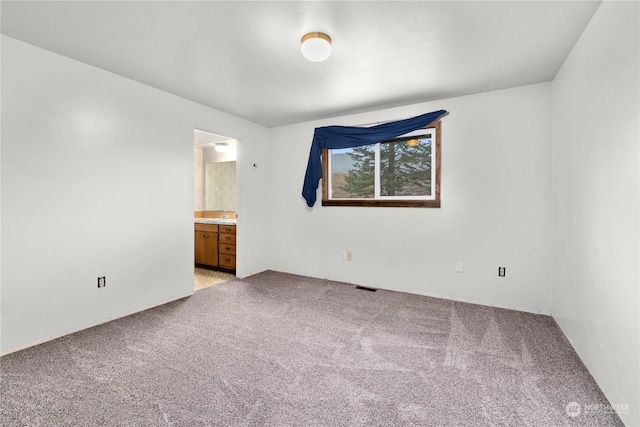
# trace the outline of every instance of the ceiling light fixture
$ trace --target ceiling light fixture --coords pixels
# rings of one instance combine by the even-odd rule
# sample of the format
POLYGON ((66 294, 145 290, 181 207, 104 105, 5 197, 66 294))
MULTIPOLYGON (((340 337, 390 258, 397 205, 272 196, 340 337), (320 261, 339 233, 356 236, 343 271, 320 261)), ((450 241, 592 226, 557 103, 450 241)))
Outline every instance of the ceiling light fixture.
POLYGON ((301 40, 301 51, 303 56, 307 59, 314 62, 320 62, 326 60, 330 55, 332 51, 331 43, 331 39, 327 34, 319 32, 311 32, 304 35, 301 40))
POLYGON ((228 152, 229 150, 229 146, 228 144, 223 142, 224 143, 216 143, 215 146, 215 151, 218 152, 228 152))

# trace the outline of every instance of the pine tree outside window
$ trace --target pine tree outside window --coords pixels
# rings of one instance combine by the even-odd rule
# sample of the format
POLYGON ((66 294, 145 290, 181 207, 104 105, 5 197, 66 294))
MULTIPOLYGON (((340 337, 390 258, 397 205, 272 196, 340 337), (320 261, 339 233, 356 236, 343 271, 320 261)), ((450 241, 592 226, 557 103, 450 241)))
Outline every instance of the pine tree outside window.
POLYGON ((426 128, 389 140, 375 144, 352 148, 327 150, 323 150, 323 206, 385 206, 408 207, 440 207, 440 122, 436 122, 426 128))

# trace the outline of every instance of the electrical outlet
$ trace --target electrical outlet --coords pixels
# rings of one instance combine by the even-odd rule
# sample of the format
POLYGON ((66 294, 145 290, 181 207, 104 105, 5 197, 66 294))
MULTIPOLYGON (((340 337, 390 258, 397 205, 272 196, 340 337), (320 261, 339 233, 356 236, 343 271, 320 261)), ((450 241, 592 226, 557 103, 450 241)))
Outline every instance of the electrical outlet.
POLYGON ((98 277, 98 288, 101 288, 106 286, 106 276, 101 276, 103 277, 98 277))
POLYGON ((462 261, 457 261, 456 264, 456 272, 461 273, 464 271, 464 266, 462 261))
POLYGON ((501 277, 505 277, 506 275, 506 268, 504 267, 498 267, 498 276, 501 277))

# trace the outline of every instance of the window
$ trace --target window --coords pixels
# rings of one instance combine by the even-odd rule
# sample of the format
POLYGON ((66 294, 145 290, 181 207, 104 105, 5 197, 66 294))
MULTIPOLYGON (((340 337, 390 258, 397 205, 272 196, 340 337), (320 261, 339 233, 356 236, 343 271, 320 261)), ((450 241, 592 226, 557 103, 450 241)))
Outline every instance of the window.
POLYGON ((385 141, 372 145, 342 149, 323 150, 322 157, 323 172, 322 187, 323 195, 322 202, 323 206, 370 206, 403 207, 440 207, 440 122, 438 121, 425 128, 385 141))

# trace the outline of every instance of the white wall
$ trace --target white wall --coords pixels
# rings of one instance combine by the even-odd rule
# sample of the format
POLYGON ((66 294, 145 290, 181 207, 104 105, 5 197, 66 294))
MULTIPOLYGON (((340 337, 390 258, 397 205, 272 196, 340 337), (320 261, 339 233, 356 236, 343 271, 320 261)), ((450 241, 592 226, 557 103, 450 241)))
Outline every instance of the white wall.
POLYGON ((239 166, 240 198, 238 230, 238 275, 243 276, 267 269, 265 258, 267 206, 265 182, 268 170, 267 130, 257 125, 78 62, 3 36, 2 41, 2 193, 1 352, 5 353, 193 293, 193 127, 235 137, 240 141, 239 166), (97 276, 107 277, 107 287, 97 290, 97 276), (251 166, 253 162, 264 166, 256 171, 251 166))
POLYGON ((550 312, 551 255, 551 83, 523 87, 271 129, 270 221, 271 225, 270 265, 272 269, 293 273, 333 279, 383 288, 537 312, 550 312), (404 118, 439 109, 447 109, 451 114, 442 120, 442 207, 438 209, 401 208, 323 207, 318 201, 313 209, 308 209, 300 195, 314 127, 332 124, 355 125, 404 118), (340 261, 340 250, 353 251, 353 261, 340 261), (464 261, 464 273, 455 273, 456 261, 464 261), (498 266, 506 266, 507 277, 503 278, 497 276, 498 266))
POLYGON ((639 97, 639 10, 637 2, 603 2, 553 82, 554 116, 553 180, 554 184, 554 266, 552 308, 554 317, 612 404, 630 405, 630 412, 620 414, 627 425, 640 426, 639 317, 639 165, 640 118, 639 97))

